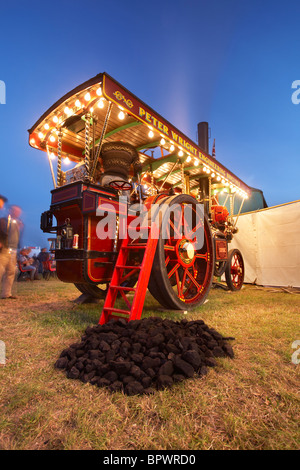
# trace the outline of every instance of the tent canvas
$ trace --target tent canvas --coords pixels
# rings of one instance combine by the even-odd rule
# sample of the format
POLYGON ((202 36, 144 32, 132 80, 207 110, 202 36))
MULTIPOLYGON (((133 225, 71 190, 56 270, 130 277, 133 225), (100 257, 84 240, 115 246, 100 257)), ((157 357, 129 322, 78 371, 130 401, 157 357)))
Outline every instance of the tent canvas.
POLYGON ((230 249, 237 248, 242 252, 245 264, 245 282, 265 286, 300 287, 300 201, 293 202, 240 215, 237 226, 239 230, 230 245, 230 249))

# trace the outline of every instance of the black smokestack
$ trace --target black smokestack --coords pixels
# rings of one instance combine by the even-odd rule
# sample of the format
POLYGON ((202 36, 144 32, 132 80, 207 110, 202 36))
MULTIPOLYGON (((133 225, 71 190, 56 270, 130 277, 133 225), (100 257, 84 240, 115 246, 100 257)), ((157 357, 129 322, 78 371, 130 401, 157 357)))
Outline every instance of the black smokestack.
POLYGON ((198 144, 199 146, 204 152, 209 153, 209 131, 208 122, 199 122, 198 125, 198 144))

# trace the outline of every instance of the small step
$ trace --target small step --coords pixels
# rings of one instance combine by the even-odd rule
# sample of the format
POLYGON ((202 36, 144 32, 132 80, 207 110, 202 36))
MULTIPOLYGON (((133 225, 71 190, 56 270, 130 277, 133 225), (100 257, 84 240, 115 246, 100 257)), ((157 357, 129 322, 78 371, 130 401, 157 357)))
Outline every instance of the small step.
POLYGON ((121 290, 126 291, 135 291, 136 289, 132 287, 126 287, 113 285, 109 284, 111 285, 108 287, 121 290))
POLYGON ((108 311, 118 313, 129 315, 131 312, 128 310, 119 309, 112 307, 103 307, 103 311, 108 311))

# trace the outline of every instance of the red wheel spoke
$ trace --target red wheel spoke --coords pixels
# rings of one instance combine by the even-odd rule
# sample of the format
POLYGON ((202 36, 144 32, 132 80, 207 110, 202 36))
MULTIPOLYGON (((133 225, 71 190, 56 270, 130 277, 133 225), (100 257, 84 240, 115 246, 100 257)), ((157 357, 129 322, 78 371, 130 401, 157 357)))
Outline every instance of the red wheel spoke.
POLYGON ((208 259, 208 253, 206 252, 205 254, 201 254, 199 253, 198 255, 198 252, 195 256, 195 258, 203 259, 207 261, 208 259))
POLYGON ((178 262, 171 270, 168 274, 168 278, 169 278, 176 272, 180 265, 178 262))
POLYGON ((170 245, 164 245, 164 249, 166 250, 175 251, 175 247, 170 245))
POLYGON ((192 234, 194 234, 198 229, 201 225, 203 225, 202 219, 196 226, 197 227, 195 227, 191 230, 190 231, 187 235, 186 233, 186 237, 190 239, 192 238, 192 234))
POLYGON ((170 257, 168 256, 165 261, 165 266, 167 266, 170 260, 170 257))
POLYGON ((178 230, 177 229, 172 221, 170 219, 170 225, 173 229, 176 234, 177 234, 178 238, 179 239, 183 238, 182 237, 178 230))
POLYGON ((201 287, 194 278, 188 270, 187 269, 187 274, 191 280, 197 288, 197 289, 201 289, 201 287))
POLYGON ((180 281, 178 273, 178 270, 176 270, 175 273, 176 279, 177 289, 179 297, 181 296, 181 290, 180 281))
POLYGON ((181 224, 183 231, 182 229, 183 234, 186 234, 187 230, 186 228, 187 226, 187 222, 185 216, 185 206, 182 206, 181 215, 181 224))
POLYGON ((181 290, 179 294, 181 296, 183 296, 183 292, 186 280, 186 277, 188 269, 185 269, 184 272, 181 284, 181 290))

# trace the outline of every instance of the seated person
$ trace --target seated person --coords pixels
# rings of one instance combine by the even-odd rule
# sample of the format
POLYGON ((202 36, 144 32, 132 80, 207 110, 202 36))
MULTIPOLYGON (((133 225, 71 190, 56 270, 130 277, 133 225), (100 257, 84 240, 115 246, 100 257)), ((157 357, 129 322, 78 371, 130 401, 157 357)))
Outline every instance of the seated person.
POLYGON ((42 248, 40 253, 38 254, 37 259, 39 263, 38 270, 39 273, 43 273, 45 269, 45 264, 50 258, 50 254, 47 250, 47 248, 42 248))
POLYGON ((108 142, 103 144, 101 151, 102 163, 104 171, 100 178, 100 184, 104 186, 109 184, 112 181, 121 181, 128 182, 129 173, 132 164, 135 176, 142 171, 142 167, 137 150, 130 144, 120 141, 115 141, 113 142, 108 142))
POLYGON ((35 275, 36 271, 36 267, 31 264, 35 261, 33 259, 29 257, 29 255, 31 250, 30 248, 28 249, 22 249, 19 254, 18 261, 20 265, 22 271, 28 271, 30 275, 30 278, 33 282, 35 275))

